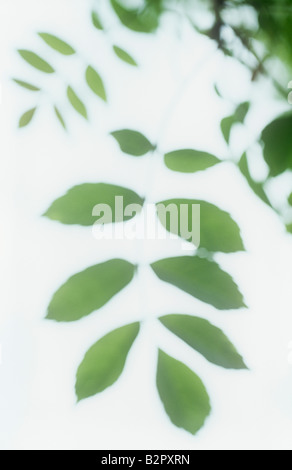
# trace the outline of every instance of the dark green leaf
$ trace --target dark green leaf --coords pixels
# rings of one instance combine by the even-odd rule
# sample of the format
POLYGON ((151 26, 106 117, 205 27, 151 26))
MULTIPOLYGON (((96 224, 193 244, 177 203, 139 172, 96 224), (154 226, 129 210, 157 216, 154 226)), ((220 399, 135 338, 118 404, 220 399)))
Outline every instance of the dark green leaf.
POLYGON ((12 80, 20 86, 30 91, 34 91, 35 92, 40 91, 40 88, 30 84, 24 81, 16 79, 14 79, 12 80))
POLYGON ((123 49, 119 47, 116 45, 114 45, 113 48, 114 51, 117 56, 118 57, 123 61, 133 66, 137 66, 137 64, 135 60, 123 49))
POLYGON ((228 369, 247 369, 242 358, 238 353, 233 345, 221 330, 204 319, 187 315, 171 314, 160 318, 161 323, 172 332, 194 349, 203 355, 210 362, 228 369))
POLYGON ((192 242, 196 245, 200 240, 200 247, 212 252, 219 252, 230 253, 244 250, 244 246, 240 234, 240 229, 228 213, 220 209, 214 205, 202 200, 178 199, 164 201, 157 203, 157 211, 159 219, 162 224, 168 231, 180 236, 185 239, 192 242), (198 220, 197 211, 193 212, 193 207, 200 204, 200 220, 198 220), (199 241, 196 234, 201 236, 199 241))
POLYGON ((54 106, 54 110, 57 117, 63 128, 66 130, 66 125, 62 115, 61 114, 59 110, 56 106, 54 106))
POLYGON ((199 377, 190 369, 186 365, 163 352, 159 349, 159 354, 157 372, 157 387, 160 398, 169 417, 175 426, 179 427, 184 429, 192 434, 196 434, 202 427, 211 410, 209 397, 204 385, 199 377))
POLYGON ((139 332, 140 327, 139 323, 134 323, 117 329, 111 332, 102 338, 89 349, 78 369, 76 379, 76 394, 79 401, 101 392, 116 382, 122 373, 130 350, 139 332))
POLYGON ((292 207, 292 192, 288 198, 288 202, 290 206, 291 205, 292 207))
POLYGON ((86 119, 88 119, 87 111, 85 106, 84 104, 79 98, 71 87, 69 86, 67 89, 67 96, 73 108, 82 116, 86 119))
POLYGON ((91 90, 98 96, 105 101, 107 101, 106 93, 103 82, 99 74, 92 68, 94 67, 89 66, 86 71, 86 81, 91 90))
POLYGON ((111 0, 111 4, 115 12, 119 18, 122 24, 128 28, 134 31, 144 33, 149 33, 153 32, 158 28, 159 22, 159 18, 157 10, 155 6, 148 5, 143 9, 132 9, 130 10, 125 8, 116 0, 111 0))
POLYGON ((76 52, 70 45, 59 38, 51 34, 45 33, 38 33, 39 35, 46 43, 48 45, 55 50, 64 55, 72 55, 76 52))
POLYGON ((117 141, 120 147, 123 152, 133 156, 142 156, 155 149, 155 148, 145 136, 139 132, 131 130, 126 129, 120 130, 112 132, 111 134, 117 141))
POLYGON ((46 73, 50 74, 55 72, 54 68, 44 60, 36 54, 34 52, 27 50, 18 50, 19 53, 24 60, 32 66, 37 69, 45 73, 46 73))
POLYGON ((196 256, 185 256, 159 260, 151 265, 152 269, 160 279, 177 287, 202 301, 212 305, 216 308, 222 310, 238 309, 245 306, 242 294, 239 291, 237 286, 229 274, 222 270, 215 262, 196 256))
POLYGON ((95 28, 99 30, 103 30, 104 28, 96 11, 92 11, 91 17, 92 21, 93 24, 95 28))
POLYGON ((192 173, 204 170, 213 166, 221 162, 218 158, 211 154, 206 152, 188 149, 181 149, 183 150, 178 150, 167 153, 164 158, 166 166, 170 169, 174 171, 188 173, 192 173))
POLYGON ((72 276, 68 280, 54 295, 48 308, 47 319, 54 320, 61 322, 69 322, 78 320, 88 315, 104 306, 108 301, 130 283, 133 278, 135 270, 135 266, 125 260, 117 259, 113 259, 106 262, 90 267, 83 271, 72 276))
POLYGON ((143 206, 144 200, 133 191, 129 189, 114 185, 102 183, 86 183, 72 188, 63 196, 54 201, 44 215, 52 220, 56 220, 64 224, 78 224, 84 226, 92 226, 95 222, 100 224, 126 221, 134 217, 137 213, 127 214, 124 213, 124 209, 131 204, 137 205, 137 210, 143 206), (108 206, 108 213, 106 208, 102 207, 98 210, 93 210, 98 204, 108 206))
POLYGON ((32 109, 31 109, 23 114, 20 119, 19 122, 19 128, 22 128, 27 126, 32 120, 35 114, 37 108, 36 107, 32 109))
POLYGON ((269 124, 263 131, 261 136, 264 146, 264 158, 270 169, 271 176, 275 177, 282 173, 288 169, 292 170, 292 141, 291 137, 292 127, 292 113, 288 113, 279 117, 269 124))
POLYGON ((248 184, 255 194, 264 202, 271 207, 271 204, 267 196, 262 183, 256 182, 253 179, 249 171, 248 163, 246 154, 243 154, 238 164, 240 170, 244 177, 245 177, 248 184))

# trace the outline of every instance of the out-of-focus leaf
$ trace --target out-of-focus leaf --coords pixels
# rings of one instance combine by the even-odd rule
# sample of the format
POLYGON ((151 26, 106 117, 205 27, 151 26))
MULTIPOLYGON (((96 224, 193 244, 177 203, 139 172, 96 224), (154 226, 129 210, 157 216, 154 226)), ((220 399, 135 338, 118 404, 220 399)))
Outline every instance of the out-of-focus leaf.
POLYGON ((148 4, 145 8, 141 9, 126 9, 119 1, 115 0, 111 0, 111 4, 115 12, 119 18, 122 24, 128 28, 134 31, 144 33, 151 33, 157 30, 159 23, 159 16, 155 5, 148 4))
POLYGON ((188 241, 196 243, 197 241, 196 233, 200 233, 200 247, 206 249, 211 252, 219 252, 230 253, 244 250, 244 246, 240 234, 240 229, 228 213, 220 209, 214 205, 205 201, 200 200, 180 199, 173 199, 157 203, 157 211, 159 219, 162 224, 168 231, 180 236, 188 241), (200 204, 200 220, 198 220, 197 211, 193 212, 193 207, 200 204))
POLYGON ((274 177, 280 175, 288 169, 292 170, 292 140, 291 136, 292 128, 292 113, 288 113, 277 118, 265 127, 262 133, 261 138, 264 145, 264 158, 270 169, 270 175, 274 177))
POLYGON ((231 130, 234 124, 234 118, 233 116, 229 116, 227 117, 222 119, 221 124, 221 130, 223 135, 226 142, 229 143, 231 132, 231 130))
POLYGON ((45 41, 45 43, 58 52, 64 55, 72 55, 76 53, 76 52, 69 44, 57 37, 51 34, 47 33, 38 33, 41 38, 45 41))
POLYGON ((59 110, 56 106, 54 106, 54 110, 57 117, 60 123, 65 130, 67 129, 66 126, 65 122, 62 115, 59 110))
POLYGON ((290 206, 291 205, 292 207, 292 192, 288 198, 288 202, 290 206))
POLYGON ((100 30, 104 30, 104 28, 97 12, 96 11, 92 11, 91 17, 92 21, 93 24, 96 29, 100 30))
POLYGON ((203 355, 206 359, 212 363, 227 369, 247 369, 242 358, 233 345, 222 331, 204 319, 188 315, 172 314, 160 318, 161 323, 172 332, 194 349, 203 355))
POLYGON ((248 164, 247 158, 246 154, 243 154, 238 164, 238 166, 241 172, 245 178, 248 184, 255 194, 264 202, 271 207, 271 204, 266 194, 264 189, 263 184, 254 181, 250 174, 248 164))
POLYGON ((132 130, 126 129, 115 131, 110 134, 118 141, 120 148, 123 152, 133 156, 142 156, 155 149, 155 147, 144 135, 139 132, 132 130))
POLYGON ((292 234, 292 223, 286 225, 286 229, 288 233, 292 234))
POLYGON ((133 323, 112 331, 102 338, 89 349, 86 354, 78 369, 76 379, 76 384, 75 388, 78 401, 89 397, 101 392, 116 382, 122 373, 126 362, 127 357, 134 342, 139 332, 140 327, 139 323, 133 323))
POLYGON ((175 426, 182 428, 192 434, 196 434, 202 427, 211 410, 209 397, 204 385, 199 377, 190 369, 186 365, 170 356, 161 350, 159 350, 159 354, 157 372, 157 387, 160 398, 169 417, 175 426))
POLYGON ((67 92, 67 96, 69 101, 74 109, 82 116, 87 120, 88 118, 88 116, 86 108, 84 104, 76 94, 74 90, 69 86, 68 85, 67 92))
POLYGON ((184 256, 164 259, 154 262, 151 266, 155 273, 160 279, 177 287, 202 301, 212 305, 216 308, 222 310, 238 309, 246 306, 244 302, 243 297, 231 276, 221 269, 217 263, 197 256, 184 256))
POLYGON ((133 59, 133 57, 128 54, 125 50, 116 45, 114 45, 113 48, 114 51, 117 56, 118 57, 123 61, 133 66, 137 66, 137 62, 133 59))
POLYGON ((226 142, 229 143, 232 127, 236 124, 240 123, 240 124, 244 123, 244 121, 248 112, 250 107, 250 103, 248 102, 244 102, 240 104, 239 104, 235 111, 232 115, 222 119, 221 124, 221 130, 223 135, 226 142))
POLYGON ((174 171, 186 173, 192 173, 205 170, 221 162, 218 158, 211 154, 206 152, 189 149, 183 149, 174 151, 165 154, 164 159, 166 166, 170 169, 174 171))
POLYGON ((32 120, 35 114, 37 108, 36 107, 29 110, 22 115, 19 121, 19 128, 22 128, 27 126, 32 120))
POLYGON ((20 55, 28 64, 42 72, 50 74, 55 72, 54 68, 47 62, 43 59, 33 52, 28 50, 18 50, 18 51, 20 55))
POLYGON ((90 66, 89 65, 86 71, 86 81, 91 90, 99 97, 105 101, 107 101, 106 93, 104 85, 102 80, 100 76, 94 68, 90 66))
POLYGON ((41 90, 40 89, 40 88, 33 85, 27 82, 17 79, 13 79, 14 82, 20 86, 30 91, 36 92, 41 90))
POLYGON ((111 298, 117 294, 130 283, 133 278, 135 270, 135 266, 125 260, 119 259, 113 259, 91 267, 70 277, 66 283, 62 285, 54 295, 48 307, 47 319, 54 320, 60 322, 70 322, 78 320, 88 315, 104 306, 111 298))
POLYGON ((52 220, 55 220, 68 225, 76 224, 84 226, 91 226, 95 223, 106 223, 121 222, 129 220, 135 216, 135 213, 128 215, 124 213, 124 208, 132 204, 143 207, 144 199, 130 189, 114 185, 102 183, 85 183, 72 188, 63 196, 54 201, 44 215, 52 220), (105 207, 101 207, 99 212, 92 211, 98 205, 107 206, 110 212, 107 215, 105 207), (101 216, 100 221, 96 218, 101 216))

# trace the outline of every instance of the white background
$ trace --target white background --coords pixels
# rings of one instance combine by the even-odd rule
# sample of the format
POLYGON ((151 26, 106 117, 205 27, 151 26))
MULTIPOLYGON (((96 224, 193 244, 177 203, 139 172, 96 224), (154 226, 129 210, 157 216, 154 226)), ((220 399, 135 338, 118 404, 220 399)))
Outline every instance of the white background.
MULTIPOLYGON (((158 135, 160 149, 167 151, 182 147, 202 149, 225 158, 230 156, 219 130, 220 119, 234 109, 229 103, 252 98, 255 103, 247 122, 247 129, 236 129, 232 140, 235 157, 256 137, 262 128, 283 106, 269 101, 271 90, 263 81, 253 91, 247 70, 215 52, 214 44, 197 37, 187 25, 177 26, 177 20, 169 16, 164 28, 155 36, 132 34, 120 26, 107 8, 107 1, 100 2, 104 17, 113 26, 107 36, 91 27, 89 11, 94 2, 77 0, 2 0, 0 9, 2 97, 1 108, 1 167, 0 171, 1 207, 1 256, 0 335, 2 358, 0 369, 0 447, 7 449, 292 449, 292 368, 291 364, 292 318, 291 282, 292 238, 287 235, 279 218, 252 194, 241 175, 230 162, 196 175, 180 175, 165 169, 161 156, 134 158, 121 153, 108 132, 125 127, 139 130, 155 141, 158 135), (90 228, 62 225, 40 217, 52 201, 76 184, 85 182, 109 182, 132 188, 153 202, 175 196, 205 199, 230 212, 241 228, 247 252, 230 255, 216 255, 220 265, 233 275, 244 295, 250 309, 226 313, 217 311, 171 286, 159 281, 147 266, 147 262, 163 257, 181 254, 181 242, 146 241, 143 250, 140 242, 94 240, 90 228), (144 264, 138 278, 101 310, 73 324, 59 324, 44 320, 47 306, 53 293, 69 276, 91 265, 116 256, 144 264), (155 367, 158 346, 184 362, 201 376, 210 394, 213 410, 203 429, 194 437, 173 426, 166 415, 155 390, 155 367), (121 379, 104 393, 76 405, 74 390, 75 372, 86 350, 101 336, 114 328, 137 319, 145 319, 142 331, 131 352, 121 379), (251 371, 226 371, 211 364, 163 329, 154 318, 166 313, 189 313, 207 318, 226 332, 244 357, 251 371), (56 76, 45 76, 26 65, 17 54, 17 48, 33 49, 53 64, 61 72, 56 76), (80 51, 79 57, 65 58, 50 50, 36 35, 36 31, 45 31, 61 36, 80 51), (92 64, 104 78, 109 98, 108 107, 86 89, 83 76, 87 63, 92 64), (90 122, 86 122, 66 103, 65 88, 70 83, 88 106, 90 122), (111 51, 113 42, 128 50, 141 65, 138 69, 131 68, 117 59, 111 51), (40 98, 12 84, 11 77, 23 79, 45 88, 49 94, 40 98), (18 116, 38 103, 39 109, 32 124, 24 130, 17 130, 18 116), (52 102, 62 109, 69 128, 68 134, 63 132, 51 109, 52 102), (216 81, 227 100, 220 100, 212 89, 216 81)), ((271 188, 271 195, 279 205, 289 190, 289 177, 285 176, 271 188)), ((260 159, 260 150, 256 147, 252 154, 255 173, 262 177, 266 170, 260 159)))

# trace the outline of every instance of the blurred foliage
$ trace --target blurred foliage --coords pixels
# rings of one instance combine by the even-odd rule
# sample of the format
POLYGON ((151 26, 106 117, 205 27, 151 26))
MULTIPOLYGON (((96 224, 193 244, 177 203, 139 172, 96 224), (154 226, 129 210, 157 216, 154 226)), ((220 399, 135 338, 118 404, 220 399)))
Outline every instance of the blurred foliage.
MULTIPOLYGON (((155 34, 163 23, 163 18, 170 15, 190 25, 194 33, 194 44, 198 33, 216 43, 218 52, 239 61, 249 69, 252 83, 263 76, 274 85, 279 100, 285 98, 288 110, 286 84, 278 70, 285 70, 287 77, 292 67, 292 0, 138 0, 130 3, 126 0, 110 0, 112 18, 118 22, 118 27, 127 28, 135 40, 136 34, 155 34), (207 14, 209 25, 203 27, 200 21, 202 13, 207 14)), ((166 229, 189 241, 178 228, 174 231, 159 212, 158 207, 172 205, 180 209, 182 203, 186 205, 191 220, 191 204, 201 204, 201 247, 191 255, 158 260, 151 265, 153 273, 161 280, 218 310, 236 310, 246 307, 243 297, 233 278, 214 261, 214 253, 233 253, 244 249, 239 227, 227 212, 206 201, 176 199, 157 203, 157 216, 166 229)), ((76 321, 101 308, 130 283, 135 276, 138 267, 122 259, 115 259, 91 267, 74 275, 56 291, 49 306, 47 318, 64 322, 76 321)), ((157 389, 165 410, 174 424, 194 434, 202 427, 211 410, 208 393, 201 379, 188 367, 158 348, 157 389)), ((119 378, 125 366, 127 357, 139 331, 140 325, 135 323, 116 329, 97 341, 84 356, 77 373, 76 393, 79 400, 92 396, 110 386, 119 378)), ((248 148, 242 155, 234 155, 233 162, 255 196, 273 209, 266 187, 269 180, 292 170, 291 111, 270 122, 257 138, 263 149, 263 158, 269 169, 267 179, 257 182, 252 175, 248 148)), ((159 319, 164 326, 210 362, 227 369, 247 369, 243 359, 223 332, 206 320, 193 316, 172 313, 159 319)), ((130 189, 103 183, 77 185, 55 201, 44 216, 64 224, 92 225, 94 220, 92 209, 97 204, 107 204, 115 211, 115 196, 123 196, 128 204, 144 206, 146 195, 139 195, 130 189)), ((159 142, 152 142, 138 130, 122 129, 111 132, 121 151, 129 157, 147 158, 153 154, 162 157, 169 171, 184 173, 202 172, 222 163, 222 159, 201 149, 174 149, 165 153, 159 148, 159 142)), ((252 102, 235 103, 233 112, 218 123, 227 146, 231 144, 234 128, 245 125, 252 102)), ((64 55, 64 61, 79 53, 68 42, 49 33, 41 32, 39 36, 55 53, 64 55)), ((106 87, 101 75, 92 65, 84 69, 84 80, 93 93, 103 101, 107 101, 106 87)), ((56 69, 36 52, 22 49, 18 53, 36 73, 57 74, 56 69)), ((87 106, 79 92, 66 84, 67 98, 73 108, 81 117, 88 119, 87 106)), ((107 34, 107 24, 97 1, 88 21, 98 34, 107 34)), ((138 64, 131 54, 118 44, 109 41, 111 51, 117 59, 132 67, 138 64)), ((19 78, 13 79, 16 84, 35 95, 44 91, 37 84, 37 75, 33 84, 19 78)), ((22 115, 18 127, 26 127, 33 119, 37 107, 33 107, 22 115)), ((52 102, 56 117, 63 128, 68 129, 62 111, 52 102)), ((292 219, 286 220, 283 213, 282 218, 288 232, 292 234, 292 219)), ((137 215, 133 214, 113 222, 124 222, 137 215)), ((288 196, 287 205, 291 208, 292 196, 288 196)), ((215 85, 218 96, 224 98, 215 85)), ((108 223, 103 218, 98 223, 108 223)))

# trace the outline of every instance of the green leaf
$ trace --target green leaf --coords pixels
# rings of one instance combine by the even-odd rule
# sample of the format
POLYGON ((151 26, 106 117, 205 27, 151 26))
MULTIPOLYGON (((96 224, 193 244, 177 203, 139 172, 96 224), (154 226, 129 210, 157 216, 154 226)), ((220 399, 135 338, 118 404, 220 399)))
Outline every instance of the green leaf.
POLYGON ((211 410, 209 397, 204 385, 199 377, 190 369, 186 365, 170 356, 161 350, 159 350, 159 354, 157 372, 157 387, 160 398, 169 417, 175 426, 182 428, 192 434, 196 434, 202 427, 211 410))
POLYGON ((30 91, 36 92, 41 90, 40 89, 40 88, 30 84, 27 82, 17 79, 13 79, 14 82, 20 86, 30 91))
POLYGON ((292 206, 292 192, 288 198, 288 203, 291 207, 292 206))
POLYGON ((44 215, 52 220, 55 220, 67 225, 78 224, 84 226, 92 226, 95 222, 100 224, 126 221, 131 219, 137 214, 134 212, 125 214, 124 209, 131 204, 137 205, 137 211, 142 209, 144 200, 133 191, 129 189, 114 185, 102 183, 87 183, 73 187, 63 196, 54 201, 44 215), (101 206, 100 210, 92 210, 99 204, 108 206, 107 208, 101 206), (101 218, 97 219, 98 215, 101 218))
POLYGON ((222 119, 221 124, 221 130, 223 135, 226 142, 229 143, 230 140, 231 130, 235 122, 234 121, 234 117, 233 115, 222 119))
POLYGON ((84 104, 79 98, 74 91, 70 86, 68 86, 67 91, 67 96, 73 108, 82 116, 86 119, 88 119, 87 111, 85 106, 84 104))
POLYGON ((292 234, 292 223, 286 225, 286 229, 288 233, 292 234))
POLYGON ((211 252, 219 252, 230 253, 244 250, 244 246, 240 234, 240 229, 228 213, 220 209, 214 205, 205 201, 200 200, 180 199, 172 199, 157 203, 157 211, 159 220, 168 231, 196 244, 197 240, 196 233, 200 233, 200 247, 206 249, 211 252), (197 220, 197 212, 193 213, 193 206, 200 204, 200 221, 197 220), (169 217, 165 214, 170 213, 169 217))
POLYGON ((156 6, 147 5, 144 9, 127 9, 122 6, 117 0, 111 0, 111 4, 115 12, 119 18, 122 24, 128 28, 136 32, 147 33, 151 33, 156 31, 159 25, 159 18, 156 6))
POLYGON ((96 11, 92 11, 91 17, 92 21, 92 23, 96 29, 100 30, 104 30, 104 28, 96 11))
POLYGON ((155 146, 151 144, 149 140, 145 136, 139 132, 133 130, 123 129, 125 130, 120 130, 112 132, 111 134, 117 141, 120 147, 123 152, 133 156, 142 156, 155 149, 155 146))
POLYGON ((37 108, 35 107, 24 113, 21 117, 19 121, 19 128, 22 128, 27 126, 32 120, 35 114, 37 108))
POLYGON ((27 50, 18 50, 18 51, 20 55, 28 64, 42 72, 50 74, 55 72, 54 68, 44 60, 36 54, 34 52, 27 50))
POLYGON ((61 114, 59 110, 56 106, 54 106, 54 110, 57 117, 62 126, 65 130, 67 129, 66 126, 65 122, 62 115, 61 114))
POLYGON ((274 177, 280 175, 288 169, 292 170, 292 141, 291 137, 292 125, 292 113, 287 113, 277 118, 268 125, 266 127, 263 131, 261 137, 264 147, 264 158, 270 169, 270 175, 274 177))
POLYGON ((255 194, 264 202, 271 207, 272 207, 267 195, 266 194, 263 184, 258 182, 255 182, 250 174, 248 164, 247 157, 246 153, 244 154, 243 154, 238 164, 238 166, 241 172, 245 178, 248 184, 255 194))
POLYGON ((221 121, 221 130, 224 137, 227 143, 229 144, 232 127, 236 124, 243 124, 250 107, 250 103, 248 102, 242 102, 236 109, 233 115, 229 116, 225 118, 221 121))
POLYGON ((250 108, 250 103, 248 102, 244 102, 240 104, 239 105, 236 109, 234 114, 234 118, 236 123, 244 123, 244 121, 247 115, 250 108))
POLYGON ((192 173, 205 170, 221 162, 218 158, 211 154, 206 152, 189 149, 183 149, 170 152, 164 155, 164 159, 166 166, 170 169, 174 171, 186 173, 192 173))
POLYGON ((54 320, 61 322, 70 322, 78 320, 88 315, 104 306, 113 297, 129 284, 133 278, 135 270, 135 266, 125 260, 119 259, 113 259, 91 267, 70 277, 66 283, 62 285, 54 295, 48 307, 47 319, 54 320))
POLYGON ((59 38, 51 34, 45 33, 38 33, 38 34, 45 42, 45 43, 58 52, 62 54, 67 56, 75 54, 76 52, 70 45, 59 38))
POLYGON ((105 101, 107 101, 106 93, 103 82, 99 74, 92 68, 94 67, 89 66, 86 71, 86 81, 91 90, 98 96, 105 101))
POLYGON ((212 363, 227 369, 247 369, 242 358, 238 353, 233 345, 221 330, 204 319, 187 315, 173 314, 164 316, 159 319, 164 326, 194 349, 204 356, 209 361, 212 363))
POLYGON ((102 338, 89 349, 78 369, 76 379, 76 384, 75 388, 78 401, 95 395, 103 391, 116 382, 122 373, 130 350, 139 332, 140 327, 139 323, 133 323, 117 329, 111 332, 102 338))
POLYGON ((171 284, 188 293, 194 297, 215 307, 220 310, 238 309, 246 306, 244 302, 243 297, 231 276, 221 269, 217 263, 197 256, 184 256, 164 259, 154 262, 151 266, 155 273, 161 280, 171 284))
POLYGON ((137 62, 133 59, 133 57, 128 54, 125 50, 121 48, 116 45, 114 45, 113 48, 114 51, 117 56, 118 57, 123 61, 133 66, 137 66, 137 62))

